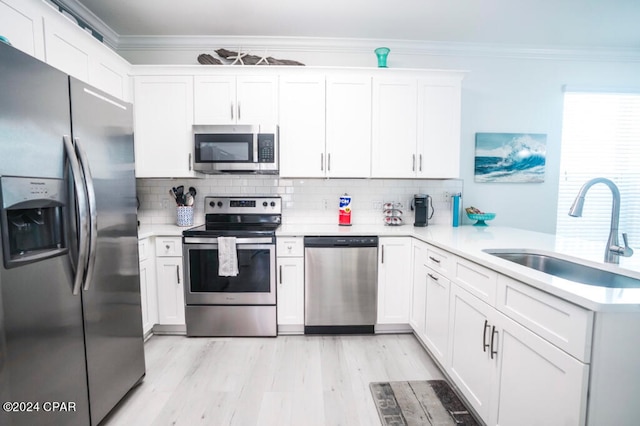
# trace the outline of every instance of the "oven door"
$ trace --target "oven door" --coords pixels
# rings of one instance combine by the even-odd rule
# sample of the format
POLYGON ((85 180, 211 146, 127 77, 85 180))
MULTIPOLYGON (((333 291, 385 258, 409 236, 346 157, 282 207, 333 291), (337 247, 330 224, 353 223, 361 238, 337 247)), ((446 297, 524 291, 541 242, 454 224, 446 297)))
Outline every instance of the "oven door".
POLYGON ((185 299, 187 305, 212 305, 216 304, 237 305, 275 305, 276 299, 275 244, 273 238, 237 238, 236 243, 239 272, 237 276, 219 276, 218 245, 215 238, 202 239, 196 238, 185 238, 183 249, 186 276, 185 299))

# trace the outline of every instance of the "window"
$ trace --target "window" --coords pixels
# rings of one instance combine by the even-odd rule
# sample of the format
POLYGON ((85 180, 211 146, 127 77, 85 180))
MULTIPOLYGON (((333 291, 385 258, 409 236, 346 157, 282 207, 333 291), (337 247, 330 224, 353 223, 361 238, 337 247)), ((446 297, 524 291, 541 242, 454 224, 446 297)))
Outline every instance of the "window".
POLYGON ((619 233, 628 233, 630 246, 640 248, 640 93, 592 93, 567 91, 564 97, 564 108, 557 221, 557 235, 575 237, 597 241, 606 242, 609 234, 612 201, 610 189, 604 184, 596 184, 587 192, 582 218, 568 217, 568 211, 580 188, 588 180, 597 177, 609 178, 618 186, 621 196, 621 208, 619 233))

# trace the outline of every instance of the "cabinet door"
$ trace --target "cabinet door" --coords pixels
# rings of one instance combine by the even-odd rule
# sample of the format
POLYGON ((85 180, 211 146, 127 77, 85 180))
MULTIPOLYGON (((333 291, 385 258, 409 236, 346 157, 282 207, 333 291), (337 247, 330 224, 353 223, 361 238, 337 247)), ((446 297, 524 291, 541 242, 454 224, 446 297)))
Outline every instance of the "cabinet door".
POLYGON ((0 22, 1 34, 9 40, 12 46, 26 53, 43 61, 45 60, 44 49, 44 39, 42 23, 43 21, 42 14, 35 2, 26 2, 23 0, 2 0, 0 3, 0 22))
POLYGON ((131 101, 130 75, 130 65, 123 59, 109 49, 105 47, 96 51, 92 56, 90 68, 89 83, 98 88, 120 99, 127 101, 131 101))
POLYGON ((277 298, 277 321, 279 325, 304 325, 304 257, 289 257, 287 258, 278 258, 278 281, 277 298))
POLYGON ((492 323, 490 316, 492 308, 456 285, 452 285, 451 304, 449 361, 448 366, 449 373, 459 389, 484 421, 489 421, 491 392, 495 374, 495 370, 490 358, 491 353, 492 323))
POLYGON ((419 85, 418 108, 418 156, 421 163, 418 168, 418 177, 435 178, 459 178, 460 156, 461 92, 461 81, 458 76, 445 79, 435 80, 420 80, 419 85))
POLYGON ((519 425, 526 426, 559 424, 566 425, 579 425, 585 422, 587 388, 588 382, 588 365, 584 364, 505 316, 498 313, 501 330, 498 342, 498 386, 494 387, 493 403, 495 419, 491 418, 489 424, 500 425, 519 425))
POLYGON ((417 336, 423 341, 425 340, 426 301, 427 283, 427 268, 425 264, 425 260, 427 255, 427 249, 426 244, 419 242, 414 242, 413 247, 413 284, 411 300, 411 309, 409 323, 417 336))
POLYGON ((373 123, 372 146, 372 177, 415 177, 417 172, 423 164, 416 151, 417 113, 417 84, 415 79, 403 79, 375 78, 373 82, 373 123))
POLYGON ((194 76, 194 123, 199 125, 210 124, 235 124, 237 115, 236 98, 236 80, 235 76, 194 76))
POLYGON ((325 76, 281 76, 279 88, 280 128, 280 177, 325 177, 325 76))
POLYGON ((367 76, 327 76, 326 111, 326 174, 330 177, 370 177, 371 173, 370 161, 371 155, 371 78, 367 76))
POLYGON ((192 132, 193 118, 193 78, 188 76, 140 76, 135 78, 134 88, 135 92, 134 112, 136 169, 136 177, 193 177, 192 164, 193 140, 192 132))
POLYGON ((155 262, 153 258, 149 258, 140 262, 140 284, 141 300, 143 327, 143 333, 145 334, 152 330, 153 326, 158 322, 157 301, 156 287, 155 278, 156 274, 155 267, 155 262))
POLYGON ((44 23, 45 47, 46 62, 56 68, 84 82, 90 83, 90 65, 92 50, 91 44, 87 38, 92 36, 89 35, 63 15, 50 13, 47 16, 44 23))
POLYGON ((185 325, 184 291, 182 261, 182 257, 157 257, 158 308, 159 324, 166 325, 185 325))
POLYGON ((236 94, 237 124, 274 124, 278 123, 277 95, 278 91, 277 77, 273 76, 239 76, 236 83, 237 95, 236 94))
POLYGON ((411 238, 379 238, 378 299, 378 324, 409 324, 412 274, 407 266, 407 262, 411 255, 411 238))
POLYGON ((449 337, 449 318, 450 282, 447 278, 426 267, 426 275, 425 280, 426 284, 425 329, 425 344, 430 350, 434 357, 443 365, 446 363, 449 337))

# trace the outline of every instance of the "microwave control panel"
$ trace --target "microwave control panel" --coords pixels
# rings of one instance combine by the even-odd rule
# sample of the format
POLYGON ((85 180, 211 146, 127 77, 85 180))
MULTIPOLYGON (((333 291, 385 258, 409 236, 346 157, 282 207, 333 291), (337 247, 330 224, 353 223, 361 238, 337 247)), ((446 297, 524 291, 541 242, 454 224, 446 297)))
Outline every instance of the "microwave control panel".
POLYGON ((258 163, 275 163, 275 151, 274 134, 258 134, 258 157, 257 159, 258 163))

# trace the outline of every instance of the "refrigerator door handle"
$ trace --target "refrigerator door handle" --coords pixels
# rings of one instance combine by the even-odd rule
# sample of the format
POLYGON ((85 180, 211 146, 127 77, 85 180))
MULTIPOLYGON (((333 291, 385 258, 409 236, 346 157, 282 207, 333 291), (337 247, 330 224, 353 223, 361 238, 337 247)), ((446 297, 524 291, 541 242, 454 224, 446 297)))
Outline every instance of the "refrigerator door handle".
POLYGON ((73 145, 69 136, 64 134, 63 141, 66 155, 70 165, 72 174, 73 184, 78 212, 79 227, 78 232, 78 259, 75 260, 75 274, 72 294, 78 296, 84 277, 88 248, 89 224, 86 218, 88 214, 87 197, 81 176, 81 169, 73 145))
POLYGON ((88 159, 79 139, 80 138, 74 138, 75 149, 79 159, 79 163, 82 169, 86 188, 89 211, 89 225, 90 229, 89 236, 89 244, 88 259, 84 276, 84 280, 83 291, 89 290, 96 258, 97 238, 97 212, 95 191, 92 174, 89 165, 88 159))

